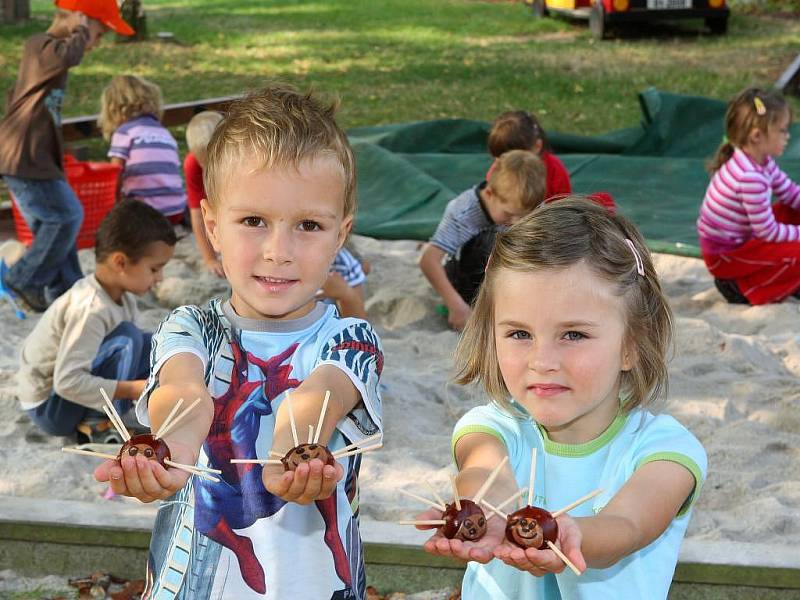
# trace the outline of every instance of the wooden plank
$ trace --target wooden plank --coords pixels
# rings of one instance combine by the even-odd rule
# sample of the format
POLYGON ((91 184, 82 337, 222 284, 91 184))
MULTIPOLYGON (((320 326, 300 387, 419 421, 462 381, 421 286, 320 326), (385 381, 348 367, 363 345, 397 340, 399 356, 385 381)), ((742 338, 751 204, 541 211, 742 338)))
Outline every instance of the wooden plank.
POLYGON ((785 94, 800 94, 800 53, 782 74, 776 83, 775 88, 785 94))
MULTIPOLYGON (((195 114, 207 110, 213 110, 225 113, 230 102, 240 96, 228 96, 166 105, 162 119, 162 123, 167 127, 187 124, 195 114)), ((97 115, 76 117, 62 119, 62 130, 65 141, 70 142, 101 136, 101 132, 97 126, 97 115)))

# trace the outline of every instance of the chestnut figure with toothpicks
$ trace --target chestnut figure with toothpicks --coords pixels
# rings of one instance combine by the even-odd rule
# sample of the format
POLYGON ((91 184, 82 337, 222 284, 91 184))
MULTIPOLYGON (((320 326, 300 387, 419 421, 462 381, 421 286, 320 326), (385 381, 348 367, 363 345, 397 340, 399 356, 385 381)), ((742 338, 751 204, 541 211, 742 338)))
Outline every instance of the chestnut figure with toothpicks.
MULTIPOLYGON (((481 501, 489 527, 477 546, 435 535, 424 546, 428 552, 470 561, 462 585, 463 598, 524 599, 666 598, 685 530, 706 473, 706 455, 698 440, 673 418, 647 410, 666 388, 666 357, 671 335, 671 313, 643 238, 629 221, 582 198, 570 198, 542 207, 498 235, 477 300, 456 353, 458 384, 481 382, 492 402, 469 410, 454 427, 453 447, 461 493, 479 490, 488 473, 507 460, 481 501)), ((421 521, 434 521, 442 512, 434 508, 418 516, 421 521)))
POLYGON ((380 340, 367 321, 341 317, 335 306, 316 301, 334 258, 349 234, 356 208, 355 160, 346 136, 334 119, 335 105, 313 94, 273 85, 232 101, 207 146, 204 179, 207 196, 201 208, 208 239, 220 259, 231 289, 230 297, 212 299, 206 306, 180 306, 167 317, 154 335, 150 377, 137 407, 137 416, 158 430, 181 397, 202 399, 198 405, 166 434, 173 460, 220 470, 218 484, 193 476, 189 487, 153 462, 122 460, 122 475, 111 460, 95 472, 99 480, 111 479, 113 490, 143 499, 171 498, 159 508, 149 554, 148 597, 159 597, 161 590, 182 598, 210 594, 222 598, 361 598, 365 596, 361 540, 358 531, 358 477, 364 452, 381 447, 382 415, 379 383, 384 361, 380 340), (210 551, 187 554, 182 549, 185 534, 210 551), (174 576, 174 565, 186 566, 181 577, 174 576))

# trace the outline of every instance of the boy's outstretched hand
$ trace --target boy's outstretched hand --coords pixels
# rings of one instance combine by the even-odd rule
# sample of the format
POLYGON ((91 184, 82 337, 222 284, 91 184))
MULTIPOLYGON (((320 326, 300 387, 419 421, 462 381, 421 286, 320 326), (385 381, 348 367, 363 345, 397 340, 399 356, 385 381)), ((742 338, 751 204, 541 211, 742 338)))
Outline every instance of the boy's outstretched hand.
POLYGON ((288 502, 293 502, 303 505, 319 500, 324 500, 333 494, 337 484, 342 478, 344 474, 344 468, 337 462, 333 466, 324 464, 320 459, 314 459, 309 462, 298 465, 295 471, 284 471, 283 465, 265 465, 262 472, 262 480, 266 489, 272 494, 288 502))
MULTIPOLYGON (((566 568, 566 564, 549 548, 541 550, 533 549, 523 549, 509 543, 504 536, 503 543, 494 549, 494 556, 508 565, 530 573, 535 576, 542 576, 548 573, 560 573, 566 568)), ((565 513, 557 518, 558 528, 558 537, 555 543, 573 564, 576 568, 582 572, 586 570, 586 563, 581 550, 582 534, 576 522, 565 513)))
MULTIPOLYGON (((174 468, 166 469, 154 460, 149 460, 140 454, 136 456, 123 456, 120 464, 113 460, 105 461, 93 471, 95 479, 100 482, 109 482, 111 489, 118 495, 132 496, 146 503, 171 497, 186 484, 190 474, 185 471, 174 468)), ((168 441, 172 460, 179 463, 193 465, 197 458, 196 454, 187 446, 176 441, 168 441)))
MULTIPOLYGON (((487 520, 487 532, 479 541, 463 541, 444 537, 438 529, 432 537, 422 546, 426 552, 436 555, 449 557, 462 561, 474 561, 482 563, 487 563, 494 558, 493 550, 504 540, 505 532, 505 521, 495 515, 487 520)), ((414 520, 437 520, 442 518, 442 511, 432 508, 418 515, 414 520)), ((417 526, 418 529, 433 529, 438 527, 434 525, 417 526)), ((486 515, 488 518, 490 513, 486 511, 486 515)))

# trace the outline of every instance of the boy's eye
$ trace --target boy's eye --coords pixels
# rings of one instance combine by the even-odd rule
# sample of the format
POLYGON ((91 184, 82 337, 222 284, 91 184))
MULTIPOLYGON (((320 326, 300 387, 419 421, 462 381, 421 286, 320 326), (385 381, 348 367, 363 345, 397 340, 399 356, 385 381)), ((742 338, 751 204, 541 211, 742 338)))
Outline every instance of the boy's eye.
POLYGON ((245 225, 249 227, 258 227, 262 222, 262 218, 254 216, 249 216, 244 218, 241 222, 245 225))
POLYGON ((518 340, 523 340, 530 339, 530 335, 528 332, 521 330, 515 330, 508 333, 507 337, 518 340))
POLYGON ((315 221, 309 220, 305 220, 300 223, 301 230, 309 232, 321 230, 320 224, 315 221))
POLYGON ((587 337, 583 333, 576 331, 569 331, 564 334, 564 338, 569 341, 578 341, 587 337))

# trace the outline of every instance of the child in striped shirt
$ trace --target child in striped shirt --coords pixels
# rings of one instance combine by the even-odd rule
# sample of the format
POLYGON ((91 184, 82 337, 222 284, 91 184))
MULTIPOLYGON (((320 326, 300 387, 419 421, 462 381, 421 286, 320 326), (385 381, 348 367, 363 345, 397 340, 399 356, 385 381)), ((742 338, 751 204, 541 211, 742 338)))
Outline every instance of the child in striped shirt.
POLYGON ((718 289, 729 302, 756 305, 781 301, 800 292, 800 188, 777 165, 773 157, 779 157, 787 145, 792 114, 788 102, 777 93, 749 87, 730 101, 726 116, 726 139, 719 149, 711 165, 712 178, 701 207, 697 226, 703 257, 718 289))
POLYGON ((142 78, 132 75, 115 76, 103 92, 101 102, 101 112, 98 122, 106 139, 110 139, 111 145, 108 154, 112 162, 123 166, 120 183, 120 196, 143 201, 160 211, 174 224, 183 222, 186 209, 186 196, 181 175, 181 164, 176 140, 160 121, 163 111, 162 93, 158 86, 142 78))

